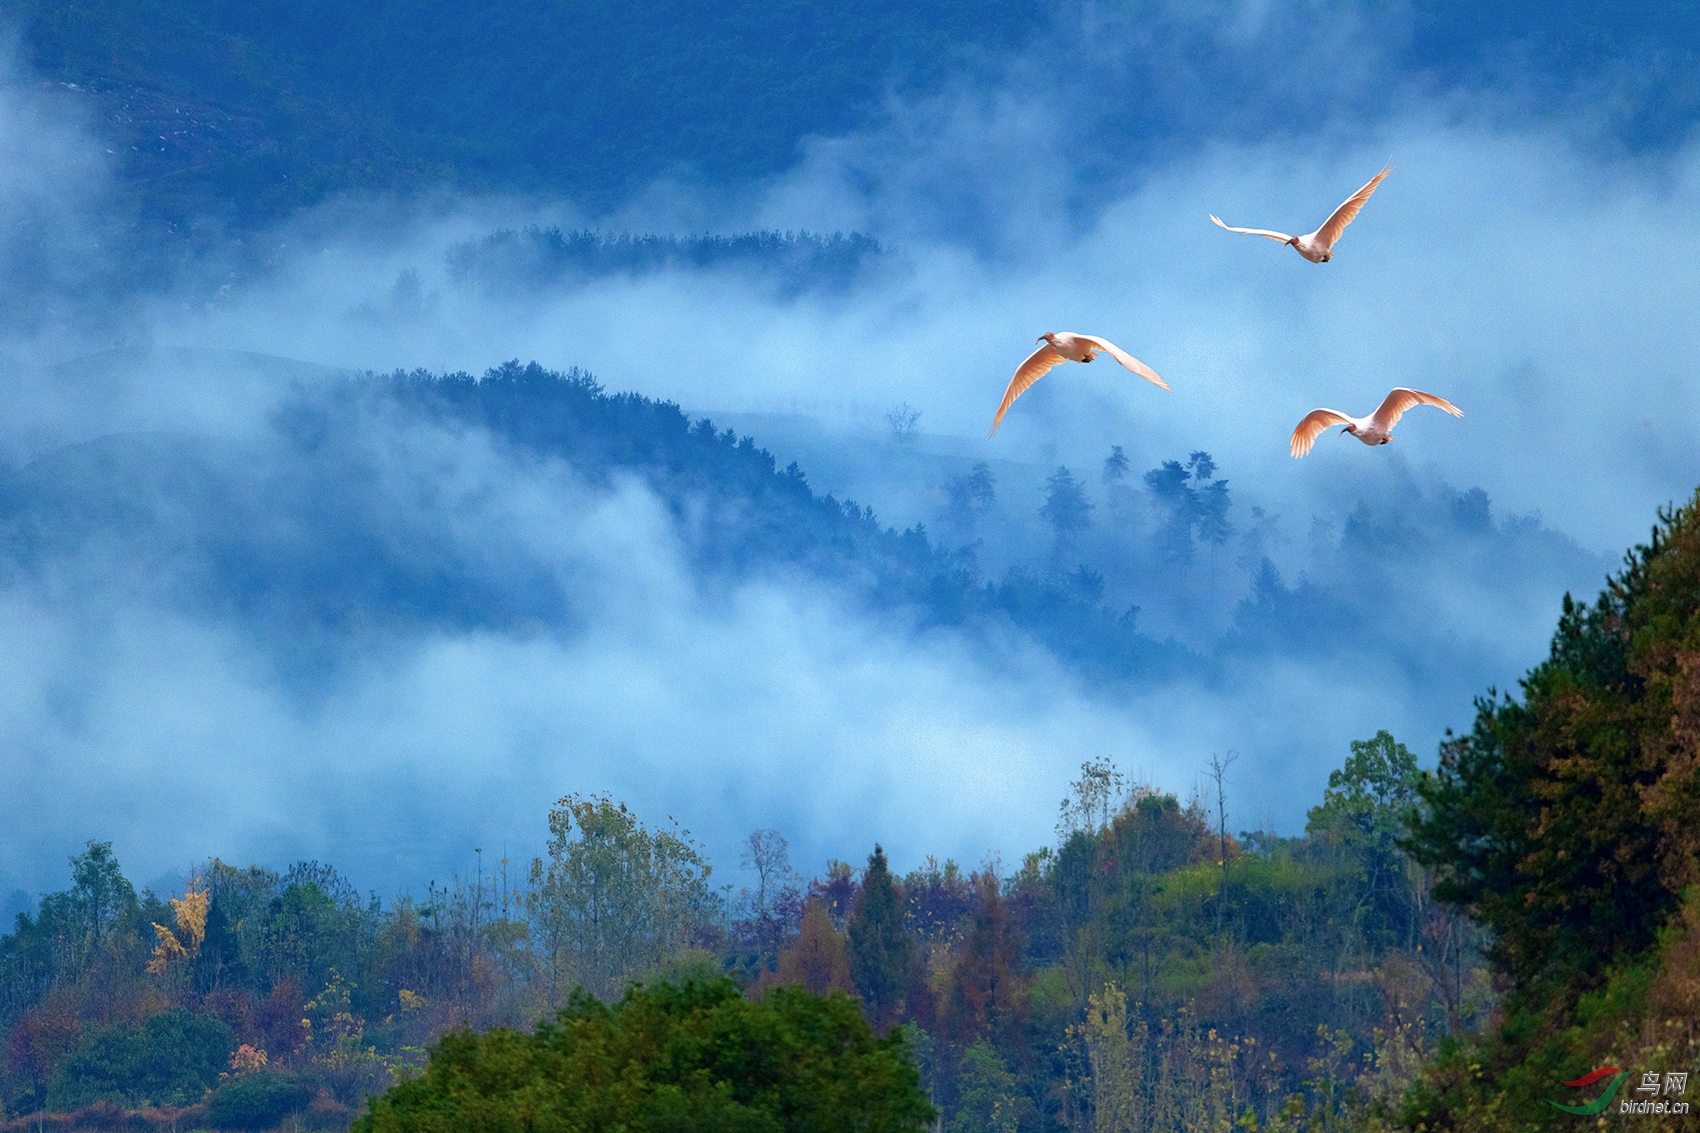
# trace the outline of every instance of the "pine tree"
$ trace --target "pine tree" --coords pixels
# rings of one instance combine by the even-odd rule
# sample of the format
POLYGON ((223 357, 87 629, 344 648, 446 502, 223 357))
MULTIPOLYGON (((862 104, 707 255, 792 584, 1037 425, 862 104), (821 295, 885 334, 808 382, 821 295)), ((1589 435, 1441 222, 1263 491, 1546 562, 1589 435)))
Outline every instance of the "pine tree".
POLYGON ((1047 479, 1046 500, 1038 512, 1052 527, 1055 533, 1055 556, 1059 567, 1067 555, 1072 553, 1076 537, 1090 527, 1090 513, 1094 505, 1088 500, 1082 487, 1066 466, 1059 466, 1056 472, 1047 479))
POLYGON ((861 897, 851 915, 849 927, 849 945, 851 976, 877 1029, 883 1030, 893 1022, 901 1005, 902 990, 907 976, 909 944, 903 930, 901 901, 882 848, 877 843, 864 876, 861 897))

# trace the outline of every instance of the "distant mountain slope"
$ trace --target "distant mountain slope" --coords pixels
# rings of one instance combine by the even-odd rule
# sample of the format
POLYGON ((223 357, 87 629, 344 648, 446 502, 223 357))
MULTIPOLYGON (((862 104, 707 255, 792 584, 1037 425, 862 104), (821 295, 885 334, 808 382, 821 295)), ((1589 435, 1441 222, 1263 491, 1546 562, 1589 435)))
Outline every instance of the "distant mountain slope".
POLYGON ((843 290, 888 253, 877 240, 860 233, 823 235, 773 231, 685 237, 622 233, 617 235, 531 226, 519 231, 503 230, 449 247, 446 257, 449 274, 457 283, 474 284, 494 294, 534 294, 543 288, 564 288, 615 275, 637 275, 665 270, 732 269, 767 277, 786 295, 817 288, 843 290))
POLYGON ((345 187, 387 189, 445 182, 468 188, 555 190, 602 201, 674 167, 688 167, 712 180, 743 179, 785 167, 802 135, 846 131, 861 122, 894 76, 932 82, 963 50, 1014 45, 1038 27, 1046 9, 1032 0, 996 0, 970 5, 940 0, 875 0, 853 5, 744 0, 712 4, 531 0, 474 6, 437 0, 293 0, 283 3, 99 0, 72 5, 16 0, 0 10, 22 26, 27 57, 44 75, 88 91, 112 134, 130 146, 125 169, 163 202, 188 210, 223 202, 252 215, 271 215, 345 187))
POLYGON ((1116 180, 1169 147, 1225 138, 1264 139, 1345 112, 1369 121, 1407 105, 1394 89, 1479 90, 1636 147, 1680 142, 1700 109, 1700 11, 1687 4, 1489 3, 1264 5, 1231 19, 1152 0, 1060 7, 1031 0, 879 0, 831 6, 779 0, 684 4, 663 0, 516 0, 482 7, 437 0, 286 0, 262 5, 223 0, 3 0, 0 17, 20 28, 23 58, 46 80, 74 85, 118 153, 122 177, 154 210, 183 219, 208 210, 265 220, 343 189, 395 190, 426 186, 562 194, 595 208, 661 175, 678 172, 719 184, 746 182, 792 165, 802 137, 841 134, 871 121, 888 89, 932 93, 981 65, 996 84, 1044 76, 1048 96, 1073 105, 1065 126, 1100 151, 1108 139, 1139 143, 1121 156, 1083 154, 1077 177, 1116 180))
POLYGON ((1200 658, 1137 632, 1132 616, 1104 608, 1090 582, 1017 574, 987 583, 919 530, 882 528, 871 509, 813 493, 797 465, 780 471, 769 453, 705 420, 692 423, 676 406, 633 394, 608 395, 589 376, 509 363, 476 380, 467 374, 373 376, 297 393, 274 417, 266 437, 240 441, 174 434, 120 434, 57 450, 0 479, 0 581, 12 586, 51 587, 73 601, 112 591, 240 620, 298 656, 378 632, 432 628, 572 633, 586 618, 574 550, 553 540, 552 527, 583 528, 623 483, 637 479, 667 511, 670 540, 710 601, 713 591, 761 577, 786 577, 835 590, 851 605, 915 628, 951 626, 972 634, 1027 634, 1085 673, 1108 679, 1196 671, 1200 658))

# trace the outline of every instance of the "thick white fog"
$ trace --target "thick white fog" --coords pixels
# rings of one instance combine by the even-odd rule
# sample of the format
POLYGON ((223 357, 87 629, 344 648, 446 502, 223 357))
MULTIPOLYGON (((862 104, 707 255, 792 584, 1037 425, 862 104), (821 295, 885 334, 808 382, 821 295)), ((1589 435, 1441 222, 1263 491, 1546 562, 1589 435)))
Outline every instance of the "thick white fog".
MULTIPOLYGON (((571 213, 473 204, 370 239, 315 216, 310 240, 284 233, 279 242, 301 250, 274 275, 186 314, 163 308, 149 326, 155 343, 232 347, 357 368, 481 369, 509 356, 589 369, 608 386, 676 399, 690 411, 786 411, 875 424, 880 410, 904 400, 922 411, 922 430, 978 439, 1008 375, 1044 330, 1075 329, 1108 336, 1171 378, 1168 396, 1111 367, 1060 370, 975 451, 985 458, 1089 455, 1134 434, 1165 450, 1201 445, 1274 500, 1307 496, 1342 470, 1363 467, 1365 454, 1329 443, 1303 464, 1287 458, 1286 433, 1317 404, 1366 413, 1393 384, 1435 390, 1465 408, 1462 422, 1410 417, 1396 450, 1459 484, 1481 484, 1503 508, 1540 512, 1595 549, 1617 549, 1644 532, 1651 503, 1688 492, 1686 460, 1700 416, 1690 381, 1696 360, 1700 164, 1692 147, 1659 162, 1609 164, 1577 152, 1562 137, 1423 117, 1314 153, 1220 147, 1156 175, 1076 228, 1060 219, 1068 203, 1039 176, 1014 197, 996 255, 928 233, 900 195, 853 194, 841 158, 810 160, 748 208, 716 216, 718 230, 866 230, 894 248, 900 268, 851 293, 780 298, 731 272, 669 272, 524 298, 488 296, 448 278, 444 253, 459 240, 526 223, 576 223, 571 213), (1391 156, 1396 167, 1328 265, 1311 265, 1275 243, 1221 232, 1205 216, 1306 232, 1391 156), (397 311, 390 298, 403 271, 418 272, 423 302, 397 311)), ((1002 202, 1008 155, 993 144, 960 189, 1002 202)), ((668 231, 665 208, 658 223, 630 214, 617 220, 629 231, 668 231)), ((1035 162, 1053 171, 1064 158, 1042 152, 1035 162)))
MULTIPOLYGON (((0 890, 53 888, 84 839, 110 839, 131 876, 159 877, 202 859, 333 862, 358 884, 394 893, 469 867, 473 847, 535 853, 549 803, 568 791, 609 791, 653 821, 674 815, 735 876, 737 840, 758 826, 781 829, 800 868, 863 858, 879 840, 905 869, 929 855, 1010 863, 1050 840, 1058 801, 1083 760, 1100 756, 1185 797, 1211 753, 1237 751, 1228 825, 1295 833, 1351 741, 1387 727, 1429 761, 1444 729, 1470 725, 1471 697, 1540 661, 1566 586, 1588 595, 1662 505, 1693 492, 1700 441, 1700 150, 1629 160, 1579 148, 1558 130, 1418 100, 1392 119, 1259 146, 1212 142, 1127 178, 1125 191, 1083 209, 1071 183, 1067 101, 994 84, 915 107, 894 98, 880 129, 806 144, 792 173, 724 194, 659 185, 615 217, 586 217, 568 200, 344 200, 187 266, 161 288, 101 298, 97 233, 121 188, 102 185, 100 142, 17 74, 2 97, 8 157, 0 182, 10 292, 34 296, 9 323, 0 450, 15 470, 65 445, 122 432, 199 434, 261 447, 276 408, 296 390, 364 369, 482 370, 510 358, 591 371, 606 387, 676 400, 692 415, 734 420, 784 463, 799 458, 814 487, 871 505, 887 524, 936 523, 939 478, 978 459, 996 464, 1013 534, 986 542, 990 569, 1042 538, 1035 518, 1043 477, 1066 463, 1092 488, 1110 445, 1126 445, 1136 472, 1207 449, 1230 481, 1242 530, 1254 505, 1281 519, 1269 556, 1290 585, 1320 566, 1360 500, 1395 518, 1403 500, 1483 488, 1498 520, 1526 514, 1579 545, 1562 568, 1529 559, 1490 566, 1436 549, 1432 578, 1404 581, 1434 636, 1471 663, 1441 674, 1393 648, 1384 667, 1325 651, 1229 659, 1217 680, 1094 687, 1024 637, 987 647, 860 613, 827 588, 779 576, 705 594, 680 556, 663 507, 637 482, 590 489, 556 466, 523 464, 474 436, 401 432, 371 442, 385 490, 439 524, 445 543, 470 556, 507 539, 556 564, 580 602, 572 630, 385 632, 305 685, 241 619, 170 609, 122 562, 86 556, 69 575, 9 581, 0 592, 0 890), (891 252, 849 287, 784 294, 757 273, 673 270, 512 295, 452 277, 446 256, 455 244, 531 224, 637 232, 864 231, 891 252), (1010 372, 1043 330, 1106 335, 1165 374, 1168 394, 1103 361, 1056 370, 1013 409, 996 439, 982 436, 1010 372), (1395 384, 1439 392, 1465 410, 1461 421, 1419 408, 1380 450, 1325 437, 1305 461, 1287 457, 1288 432, 1315 405, 1365 413, 1395 384), (1389 158, 1397 166, 1325 266, 1274 243, 1221 232, 1206 219, 1307 232, 1389 158), (884 434, 880 414, 901 401, 921 410, 920 435, 900 451, 884 434)), ((1232 568, 1204 614, 1161 577, 1125 582, 1152 633, 1208 650, 1248 589, 1256 561, 1232 568)), ((1317 631, 1373 639, 1387 626, 1349 622, 1317 631)))

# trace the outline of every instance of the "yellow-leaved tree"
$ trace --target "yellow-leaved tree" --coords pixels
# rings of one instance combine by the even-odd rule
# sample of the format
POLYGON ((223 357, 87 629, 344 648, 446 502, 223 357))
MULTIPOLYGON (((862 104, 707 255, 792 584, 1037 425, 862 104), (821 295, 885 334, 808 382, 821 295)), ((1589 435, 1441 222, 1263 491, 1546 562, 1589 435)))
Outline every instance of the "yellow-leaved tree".
POLYGON ((211 896, 205 888, 196 888, 196 881, 191 879, 190 888, 181 899, 169 899, 175 915, 176 932, 155 922, 153 926, 158 939, 152 958, 147 966, 147 971, 156 976, 163 976, 174 961, 181 959, 192 961, 198 956, 205 937, 205 931, 211 896))

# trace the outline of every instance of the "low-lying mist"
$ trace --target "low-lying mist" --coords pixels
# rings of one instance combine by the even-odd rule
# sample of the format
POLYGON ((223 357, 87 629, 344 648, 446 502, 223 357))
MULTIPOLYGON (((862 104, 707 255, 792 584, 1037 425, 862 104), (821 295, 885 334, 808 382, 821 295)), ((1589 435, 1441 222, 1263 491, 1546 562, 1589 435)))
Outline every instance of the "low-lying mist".
MULTIPOLYGON (((1211 753, 1235 750, 1228 825, 1296 830, 1350 741, 1385 727, 1425 754, 1490 684, 1505 688, 1542 655, 1566 589, 1587 595, 1660 506, 1694 487, 1700 169, 1693 147, 1631 160, 1581 148, 1557 129, 1422 100, 1373 124, 1321 123, 1315 141, 1222 139, 1176 155, 1085 206, 1070 181, 1067 89, 1040 98, 994 83, 911 105, 894 98, 880 129, 810 142, 785 176, 711 194, 662 184, 612 214, 518 199, 341 200, 235 245, 208 243, 146 289, 90 240, 108 205, 39 189, 42 173, 1 183, 8 291, 4 504, 0 543, 1 736, 0 889, 45 887, 86 838, 109 839, 139 877, 199 860, 331 859, 364 886, 415 888, 465 866, 473 846, 536 848, 549 802, 568 791, 610 791, 644 814, 674 814, 728 868, 751 828, 781 828, 802 864, 863 857, 877 839, 903 867, 930 855, 1013 860, 1050 839, 1054 804, 1083 760, 1102 756, 1184 797, 1211 753), (869 601, 854 577, 762 560, 734 573, 704 571, 676 498, 638 474, 588 475, 569 460, 520 450, 489 428, 364 406, 327 449, 302 416, 395 369, 479 373, 510 358, 590 371, 607 389, 670 399, 798 465, 814 492, 857 501, 898 531, 918 526, 981 587, 1072 587, 1097 623, 1130 626, 1176 661, 1163 671, 1118 671, 1033 617, 988 631, 869 601), (556 273, 466 264, 466 249, 551 227, 610 239, 807 232, 878 244, 850 269, 828 262, 816 287, 807 258, 661 256, 556 273), (1104 362, 1056 370, 1016 404, 996 438, 982 435, 1010 373, 1043 330, 1106 335, 1165 375, 1167 394, 1104 362), (1302 462, 1287 457, 1286 435, 1310 407, 1365 413, 1395 384, 1433 390, 1464 408, 1462 421, 1419 408, 1379 450, 1324 437, 1302 462), (1206 220, 1306 231, 1391 156, 1396 168, 1325 266, 1206 220), (1088 510, 1086 525, 1065 532, 1040 513, 1064 468, 1088 510)), ((69 181, 100 167, 99 142, 15 82, 5 99, 37 115, 35 163, 69 181)))

